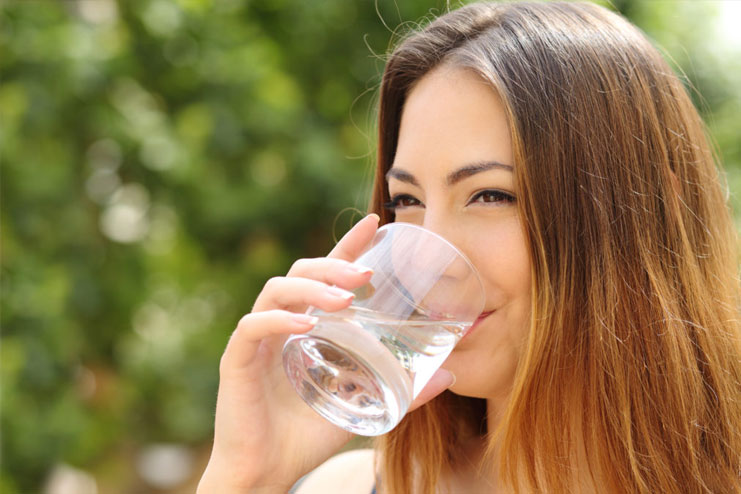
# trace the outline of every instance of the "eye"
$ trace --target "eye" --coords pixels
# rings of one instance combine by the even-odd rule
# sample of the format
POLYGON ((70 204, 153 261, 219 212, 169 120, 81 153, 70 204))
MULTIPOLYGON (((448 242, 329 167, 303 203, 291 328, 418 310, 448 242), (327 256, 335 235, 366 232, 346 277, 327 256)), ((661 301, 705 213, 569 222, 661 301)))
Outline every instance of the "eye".
POLYGON ((492 203, 511 204, 517 201, 516 200, 515 196, 507 192, 495 189, 488 189, 479 192, 474 195, 469 202, 469 204, 480 203, 492 203))
POLYGON ((421 202, 412 196, 407 194, 398 194, 393 196, 390 201, 384 204, 384 208, 394 210, 417 206, 421 206, 423 204, 421 202))

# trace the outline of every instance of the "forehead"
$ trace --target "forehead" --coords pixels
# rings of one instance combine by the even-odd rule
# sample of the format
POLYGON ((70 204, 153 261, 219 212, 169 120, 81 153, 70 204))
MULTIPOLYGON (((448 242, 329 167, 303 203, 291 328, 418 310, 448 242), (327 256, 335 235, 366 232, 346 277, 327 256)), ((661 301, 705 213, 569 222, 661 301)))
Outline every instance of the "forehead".
POLYGON ((396 154, 393 167, 400 167, 413 173, 432 168, 444 171, 468 164, 494 161, 511 165, 513 161, 509 126, 503 104, 499 96, 492 86, 470 70, 444 65, 434 69, 418 81, 410 91, 403 107, 396 154))

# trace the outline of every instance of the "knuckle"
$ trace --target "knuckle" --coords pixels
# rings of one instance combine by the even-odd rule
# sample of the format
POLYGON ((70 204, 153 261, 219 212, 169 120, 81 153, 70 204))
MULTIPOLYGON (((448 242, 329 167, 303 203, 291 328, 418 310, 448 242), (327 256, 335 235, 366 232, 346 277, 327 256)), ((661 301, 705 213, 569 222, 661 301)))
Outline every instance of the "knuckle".
POLYGON ((219 371, 220 375, 224 375, 228 372, 229 368, 229 360, 225 351, 220 358, 219 367, 219 371))
POLYGON ((232 339, 238 334, 248 338, 250 337, 250 333, 254 333, 255 325, 273 324, 280 323, 290 312, 280 309, 270 309, 264 311, 254 312, 243 315, 238 322, 236 327, 231 336, 232 339))
POLYGON ((275 289, 282 283, 285 278, 286 277, 279 276, 275 276, 268 279, 265 284, 264 287, 265 290, 271 291, 275 289))
POLYGON ((288 311, 280 309, 271 309, 262 314, 262 315, 271 321, 278 322, 285 317, 285 315, 289 313, 288 311))
POLYGON ((238 331, 244 331, 244 328, 248 326, 250 322, 253 318, 253 314, 252 313, 248 313, 248 314, 243 315, 238 322, 236 327, 233 333, 235 333, 238 331))
POLYGON ((288 272, 290 273, 301 272, 305 271, 306 267, 310 260, 302 258, 295 261, 294 262, 288 272))

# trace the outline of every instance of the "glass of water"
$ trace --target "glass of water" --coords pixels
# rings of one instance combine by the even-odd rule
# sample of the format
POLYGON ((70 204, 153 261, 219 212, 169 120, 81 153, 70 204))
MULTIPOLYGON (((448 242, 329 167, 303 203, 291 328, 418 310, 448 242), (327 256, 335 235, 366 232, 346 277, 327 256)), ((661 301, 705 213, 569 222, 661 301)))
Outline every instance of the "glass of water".
POLYGON ((326 419, 353 433, 368 436, 383 434, 397 425, 414 399, 481 313, 485 302, 484 290, 479 275, 469 260, 451 243, 435 233, 413 224, 392 223, 379 228, 368 249, 354 263, 374 270, 370 282, 356 290, 352 305, 346 309, 330 313, 314 309, 309 312, 320 320, 309 333, 290 336, 283 348, 283 364, 288 378, 305 402, 326 419))

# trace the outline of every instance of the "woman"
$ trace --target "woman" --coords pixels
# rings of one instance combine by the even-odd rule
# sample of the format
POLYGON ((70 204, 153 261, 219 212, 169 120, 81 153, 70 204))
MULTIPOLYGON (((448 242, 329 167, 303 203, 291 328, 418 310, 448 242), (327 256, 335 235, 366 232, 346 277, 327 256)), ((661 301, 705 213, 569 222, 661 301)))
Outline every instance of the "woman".
POLYGON ((370 277, 351 263, 376 230, 377 220, 418 223, 447 237, 468 255, 482 274, 488 296, 482 324, 456 348, 399 426, 378 442, 375 456, 359 452, 335 457, 310 475, 298 492, 365 492, 412 493, 542 492, 741 493, 741 357, 737 241, 717 169, 699 117, 678 78, 639 31, 619 16, 592 4, 550 3, 546 4, 473 4, 445 15, 401 43, 388 60, 381 89, 378 165, 370 216, 358 223, 326 258, 297 261, 286 277, 270 280, 232 336, 222 360, 213 453, 198 492, 286 492, 295 481, 338 451, 351 438, 303 405, 287 383, 280 365, 280 347, 286 334, 310 330, 313 320, 300 314, 307 305, 334 311, 351 304, 351 291, 370 277))

